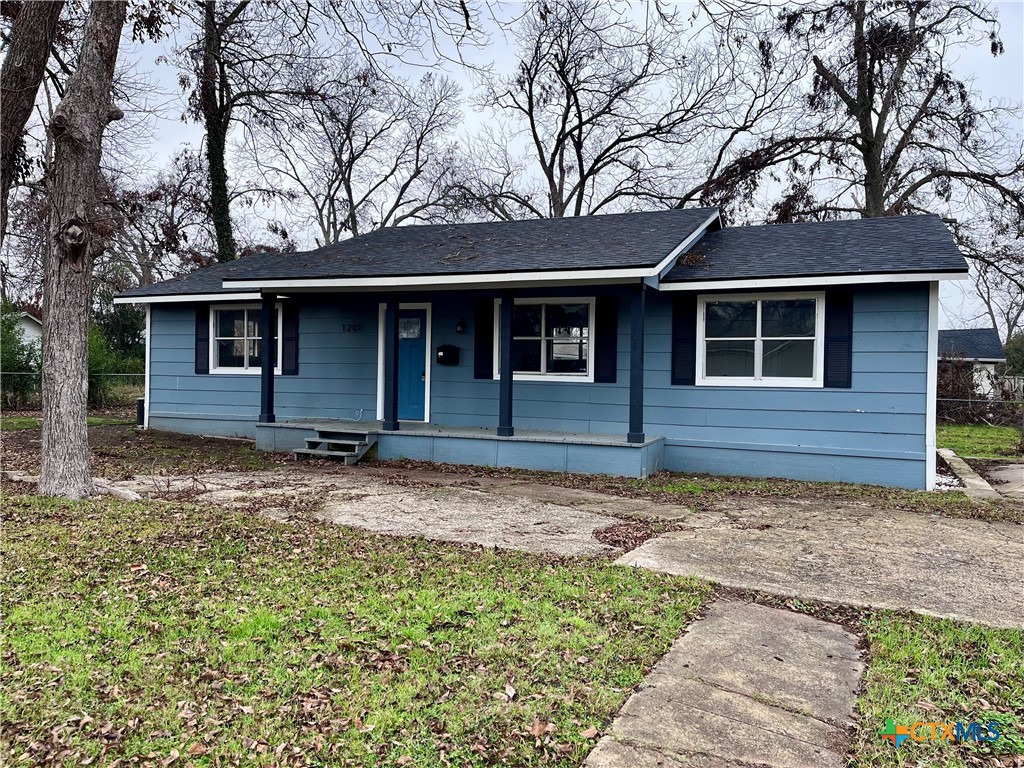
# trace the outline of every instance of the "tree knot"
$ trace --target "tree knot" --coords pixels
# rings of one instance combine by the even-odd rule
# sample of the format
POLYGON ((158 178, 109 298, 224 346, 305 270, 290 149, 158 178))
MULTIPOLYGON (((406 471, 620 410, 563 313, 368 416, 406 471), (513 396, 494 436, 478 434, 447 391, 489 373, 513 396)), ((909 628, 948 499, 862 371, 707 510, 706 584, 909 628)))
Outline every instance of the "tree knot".
POLYGON ((73 217, 65 223, 61 229, 59 237, 63 252, 62 257, 67 260, 73 270, 77 272, 82 272, 84 267, 85 259, 90 239, 89 228, 81 218, 73 217))

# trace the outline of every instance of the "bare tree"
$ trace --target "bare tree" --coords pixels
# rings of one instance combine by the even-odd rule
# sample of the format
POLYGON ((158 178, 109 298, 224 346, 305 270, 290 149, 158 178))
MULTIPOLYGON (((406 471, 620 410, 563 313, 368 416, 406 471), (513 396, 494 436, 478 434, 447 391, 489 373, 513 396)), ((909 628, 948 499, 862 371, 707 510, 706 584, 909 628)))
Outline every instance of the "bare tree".
POLYGON ((208 192, 205 165, 199 156, 184 150, 173 158, 168 168, 140 184, 132 184, 123 176, 109 183, 108 195, 116 211, 110 246, 96 263, 96 279, 119 289, 152 284, 213 263, 216 253, 214 236, 210 225, 208 192))
POLYGON ((205 127, 211 216, 217 240, 217 257, 220 262, 235 259, 237 251, 231 216, 231 195, 226 158, 230 129, 239 122, 254 130, 261 130, 277 121, 286 108, 298 101, 315 100, 323 96, 322 76, 330 57, 318 48, 319 26, 311 4, 292 0, 271 3, 246 0, 203 0, 195 6, 187 6, 189 12, 198 11, 193 21, 199 31, 193 43, 179 52, 183 67, 193 73, 183 77, 183 85, 190 89, 190 111, 205 127))
POLYGON ((44 281, 43 414, 40 494, 80 498, 92 494, 86 414, 88 355, 88 327, 93 259, 106 245, 109 215, 97 201, 103 134, 109 122, 123 115, 112 103, 111 90, 122 28, 126 17, 127 2, 108 0, 91 4, 76 71, 68 81, 65 93, 48 128, 55 145, 54 162, 47 181, 49 189, 51 246, 46 257, 44 281))
POLYGON ((337 242, 347 237, 412 220, 430 220, 444 210, 453 166, 448 139, 459 118, 459 89, 449 78, 426 75, 414 86, 399 78, 379 76, 374 70, 353 65, 331 77, 338 84, 321 100, 251 137, 249 146, 250 164, 265 188, 279 190, 304 221, 314 225, 317 245, 337 242))
POLYGON ((0 76, 0 95, 2 102, 0 113, 0 227, 0 245, 2 245, 8 223, 8 198, 16 176, 24 172, 23 134, 34 109, 37 93, 44 76, 57 31, 63 0, 41 0, 37 2, 25 2, 18 4, 16 17, 12 26, 10 43, 6 50, 0 76))
POLYGON ((1024 157, 1019 136, 1013 136, 1009 126, 1020 120, 1020 106, 995 103, 983 107, 970 81, 957 76, 953 70, 954 51, 963 46, 985 44, 995 56, 1002 52, 995 15, 986 2, 968 0, 946 3, 880 3, 852 0, 845 2, 793 4, 780 15, 779 42, 791 44, 805 58, 810 74, 805 120, 796 119, 776 140, 804 148, 800 162, 794 164, 790 190, 774 208, 773 214, 779 221, 811 216, 878 216, 925 212, 943 212, 984 199, 986 204, 1007 205, 1024 212, 1024 157))
POLYGON ((793 105, 789 85, 796 77, 787 62, 770 57, 755 35, 714 37, 711 30, 698 34, 677 17, 654 12, 639 20, 635 9, 618 7, 602 0, 571 0, 555 4, 535 2, 513 28, 520 58, 515 73, 486 79, 481 104, 496 117, 475 141, 464 193, 486 215, 502 218, 559 217, 642 207, 678 205, 696 201, 727 204, 736 198, 735 185, 724 181, 737 175, 735 165, 740 158, 763 169, 786 159, 783 151, 750 155, 748 149, 766 137, 761 135, 793 105))

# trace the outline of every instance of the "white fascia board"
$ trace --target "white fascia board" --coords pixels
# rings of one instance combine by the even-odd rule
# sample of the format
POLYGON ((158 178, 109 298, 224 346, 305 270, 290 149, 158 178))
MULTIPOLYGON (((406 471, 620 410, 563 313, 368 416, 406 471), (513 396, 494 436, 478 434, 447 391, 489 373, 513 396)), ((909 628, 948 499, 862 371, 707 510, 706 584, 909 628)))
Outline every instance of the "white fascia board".
POLYGON ((717 209, 715 213, 710 216, 692 233, 669 253, 656 268, 656 276, 659 280, 673 268, 680 255, 686 252, 688 248, 701 238, 711 224, 720 219, 720 213, 717 209))
POLYGON ((937 387, 939 315, 939 284, 936 280, 929 285, 929 308, 927 341, 926 382, 926 423, 925 444, 926 466, 926 490, 934 491, 936 480, 937 418, 937 387))
POLYGON ((114 297, 113 304, 144 304, 167 303, 212 302, 227 302, 261 300, 261 294, 257 292, 240 292, 235 293, 187 294, 182 294, 151 296, 144 296, 114 297))
POLYGON ((1006 358, 973 358, 959 357, 939 355, 939 360, 949 362, 962 362, 988 364, 1006 363, 1006 358))
POLYGON ((498 284, 504 287, 524 287, 558 285, 584 285, 626 283, 653 276, 653 267, 632 269, 497 273, 465 275, 347 278, 313 278, 233 281, 224 283, 225 288, 298 291, 323 289, 352 290, 383 288, 399 289, 431 287, 441 289, 469 289, 498 284))
POLYGON ((707 291, 749 289, 816 287, 820 286, 918 282, 931 282, 968 279, 968 272, 959 273, 923 273, 853 274, 836 276, 760 278, 724 280, 660 283, 659 291, 707 291))

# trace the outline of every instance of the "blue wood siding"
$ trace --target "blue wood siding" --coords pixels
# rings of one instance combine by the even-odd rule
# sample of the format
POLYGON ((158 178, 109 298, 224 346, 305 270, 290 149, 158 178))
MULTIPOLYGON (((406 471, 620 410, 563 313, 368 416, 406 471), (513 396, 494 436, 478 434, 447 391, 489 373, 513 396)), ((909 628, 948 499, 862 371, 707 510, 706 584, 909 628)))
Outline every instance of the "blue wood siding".
POLYGON ((854 293, 852 383, 851 389, 706 387, 673 387, 669 386, 670 304, 660 295, 649 302, 647 329, 646 430, 666 437, 665 462, 667 470, 877 483, 916 488, 925 487, 928 296, 927 283, 890 286, 865 286, 854 293))
MULTIPOLYGON (((924 488, 928 303, 928 284, 858 287, 854 297, 853 380, 851 389, 670 386, 671 296, 651 291, 646 322, 645 430, 648 436, 665 436, 665 467, 670 470, 880 483, 924 488)), ((371 419, 376 416, 378 296, 337 295, 304 299, 300 312, 299 375, 277 377, 276 410, 278 418, 371 419)), ((259 375, 194 375, 194 306, 153 305, 151 333, 151 425, 195 425, 255 421, 259 412, 259 375)), ((587 433, 625 434, 628 415, 629 324, 628 302, 620 299, 617 382, 613 384, 517 382, 514 387, 514 423, 515 427, 587 433)), ((434 296, 410 296, 408 302, 432 301, 432 348, 452 343, 462 351, 459 366, 431 365, 430 421, 447 426, 497 426, 498 382, 473 379, 473 294, 465 292, 434 296), (455 332, 459 320, 467 326, 464 334, 455 332)), ((593 290, 558 290, 560 296, 593 295, 593 290)))
MULTIPOLYGON (((277 418, 374 419, 376 410, 377 363, 377 303, 366 298, 342 294, 330 300, 314 299, 303 302, 300 311, 299 376, 277 376, 275 401, 277 418)), ((151 323, 151 422, 165 418, 235 417, 255 421, 259 413, 260 380, 258 374, 218 374, 196 375, 194 371, 194 337, 195 309, 193 305, 175 306, 153 305, 151 323)))

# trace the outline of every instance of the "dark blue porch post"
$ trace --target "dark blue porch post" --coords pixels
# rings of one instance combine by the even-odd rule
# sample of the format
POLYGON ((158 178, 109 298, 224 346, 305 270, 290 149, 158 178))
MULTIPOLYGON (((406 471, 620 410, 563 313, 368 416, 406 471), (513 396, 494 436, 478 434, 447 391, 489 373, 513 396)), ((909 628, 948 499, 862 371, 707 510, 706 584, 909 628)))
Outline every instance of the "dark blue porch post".
POLYGON ((512 320, 514 297, 511 291, 502 291, 500 305, 499 358, 500 377, 499 382, 499 417, 497 431, 497 436, 510 436, 514 435, 513 420, 513 374, 512 351, 512 320))
POLYGON ((274 423, 276 419, 275 415, 274 392, 275 381, 274 370, 276 365, 277 341, 276 295, 263 293, 262 297, 261 312, 262 340, 263 347, 261 361, 261 404, 259 420, 262 423, 274 423))
POLYGON ((384 326, 381 331, 384 335, 383 420, 382 429, 388 431, 395 431, 399 429, 398 412, 398 345, 397 341, 399 304, 398 297, 392 294, 387 297, 385 307, 385 317, 384 326))
POLYGON ((626 441, 632 443, 641 443, 645 441, 644 428, 644 333, 645 311, 645 284, 641 282, 633 290, 631 297, 629 401, 629 429, 626 441))

